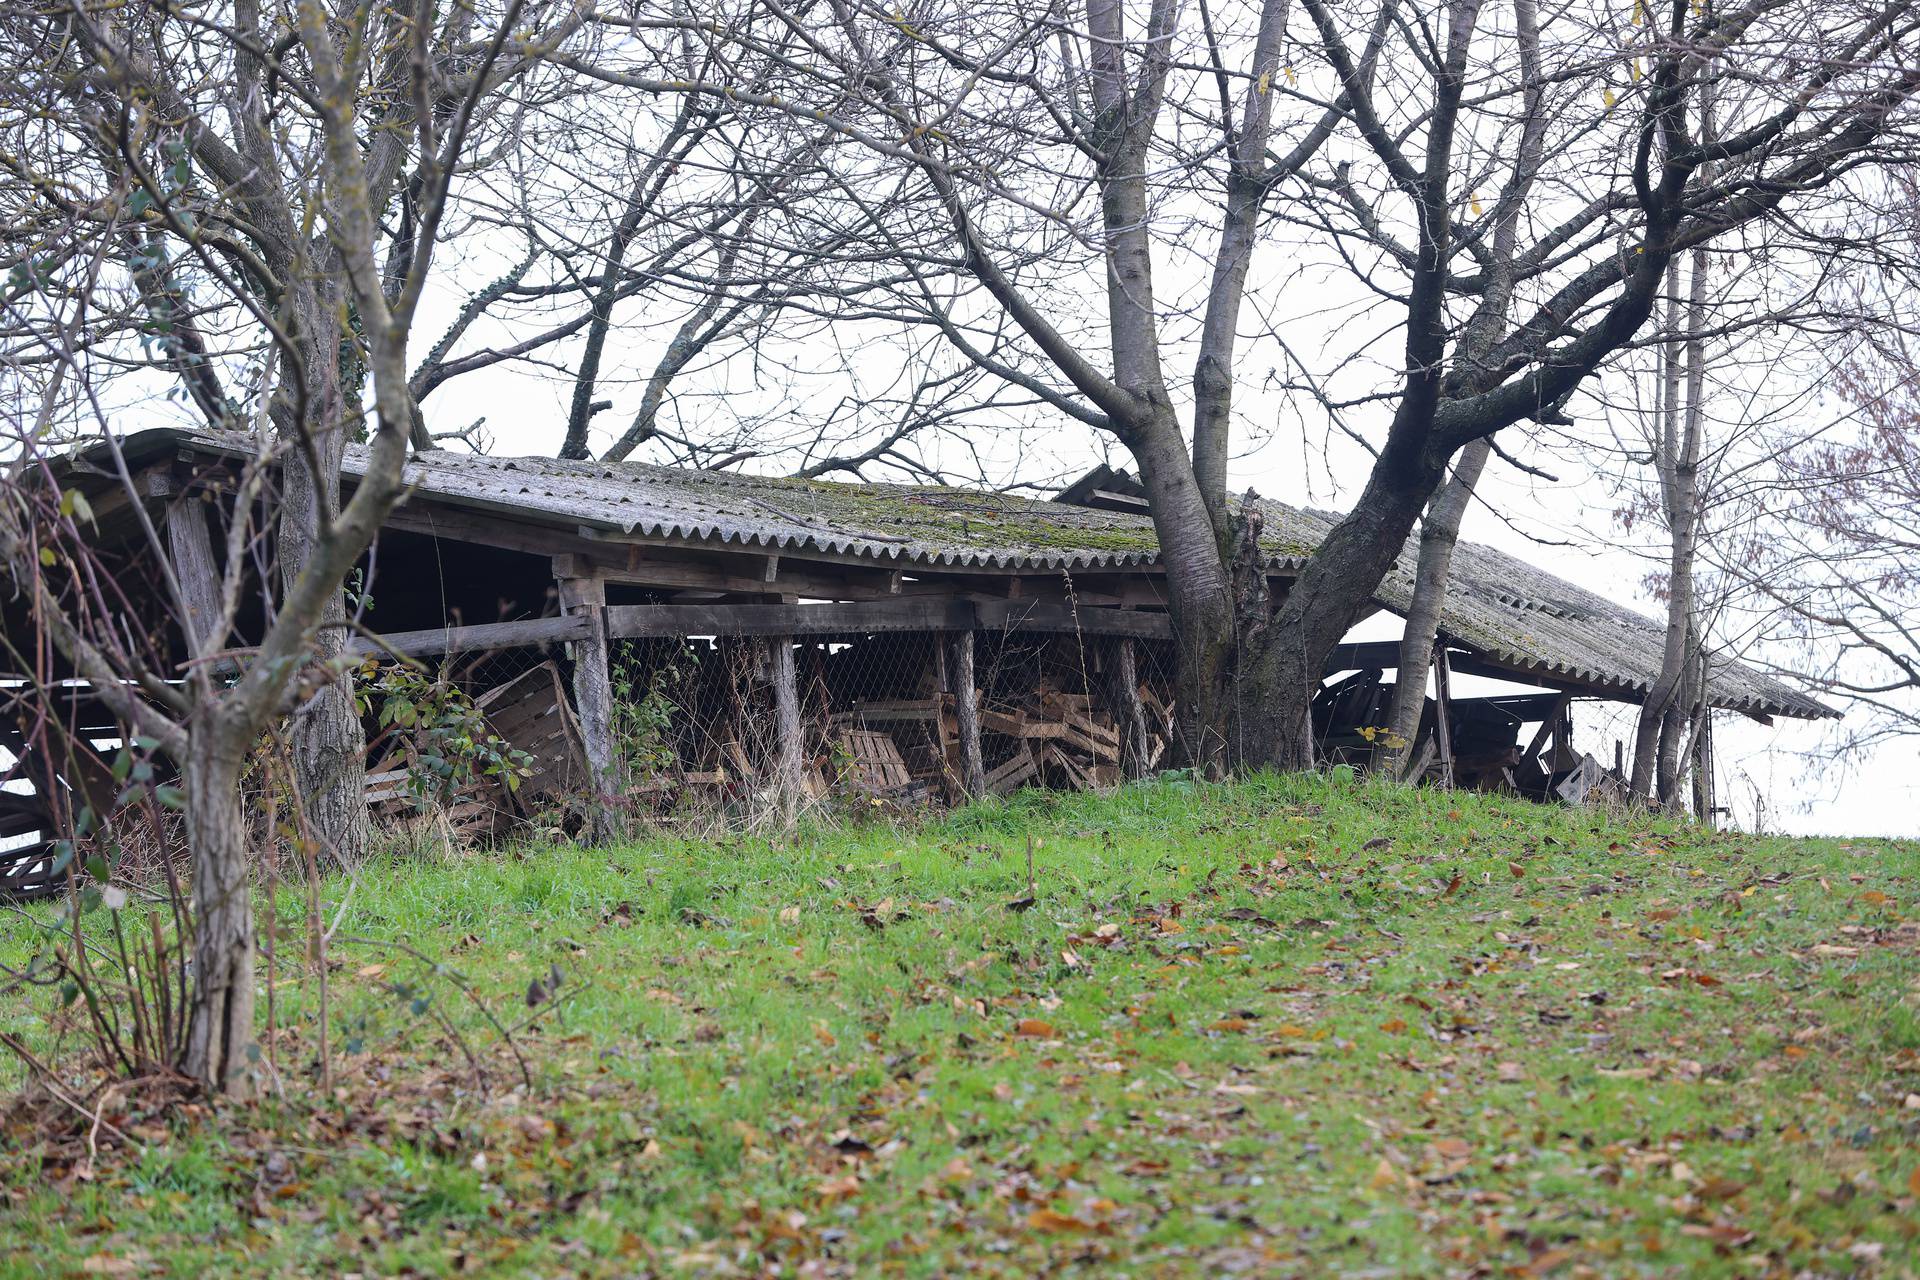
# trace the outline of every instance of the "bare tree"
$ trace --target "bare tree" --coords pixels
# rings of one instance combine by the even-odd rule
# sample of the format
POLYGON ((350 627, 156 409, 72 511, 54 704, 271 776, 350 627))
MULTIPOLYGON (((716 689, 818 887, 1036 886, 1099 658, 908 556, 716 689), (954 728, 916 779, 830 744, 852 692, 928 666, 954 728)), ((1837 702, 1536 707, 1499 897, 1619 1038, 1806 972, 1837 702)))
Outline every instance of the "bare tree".
MULTIPOLYGON (((792 130, 832 129, 837 200, 859 209, 865 191, 899 189, 867 231, 888 257, 856 260, 869 285, 891 271, 891 318, 940 333, 960 354, 1062 417, 1110 436, 1131 452, 1149 496, 1168 576, 1187 751, 1198 760, 1298 763, 1308 758, 1307 704, 1327 656, 1368 600, 1460 449, 1516 425, 1558 422, 1571 395, 1631 343, 1656 308, 1670 261, 1763 220, 1817 234, 1820 204, 1870 166, 1902 157, 1911 91, 1912 5, 1672 5, 1625 20, 1611 6, 1579 4, 1501 32, 1480 0, 1415 12, 1388 1, 1359 17, 1314 0, 1187 8, 1164 0, 1140 10, 1093 0, 1081 12, 1025 3, 994 10, 930 2, 893 16, 836 5, 829 23, 770 4, 692 12, 685 22, 733 75, 666 85, 604 53, 569 64, 606 83, 726 100, 792 130), (1378 318, 1378 332, 1312 378, 1317 406, 1379 421, 1375 462, 1357 500, 1273 612, 1235 556, 1256 554, 1226 493, 1250 290, 1269 283, 1263 252, 1349 279, 1338 303, 1318 293, 1299 309, 1378 318), (1708 139, 1697 130, 1700 97, 1719 84, 1720 131, 1708 139), (1165 288, 1167 258, 1193 263, 1193 286, 1165 288)), ((675 26, 675 19, 601 19, 635 31, 675 26)))
POLYGON ((154 739, 182 768, 194 903, 194 988, 184 1068, 212 1089, 242 1093, 252 1086, 254 928, 239 781, 245 756, 267 725, 291 711, 306 724, 302 789, 350 840, 363 815, 351 742, 320 741, 353 717, 336 659, 345 637, 342 585, 402 492, 402 468, 418 416, 407 363, 410 334, 449 218, 451 188, 478 146, 511 146, 511 107, 553 48, 580 29, 579 10, 521 4, 333 12, 313 0, 295 0, 269 11, 249 2, 218 14, 167 5, 75 5, 9 12, 3 21, 6 234, 18 286, 8 294, 9 381, 28 413, 20 424, 0 511, 0 561, 54 644, 135 734, 154 739), (152 670, 111 612, 77 609, 60 548, 84 541, 80 512, 64 499, 50 523, 35 496, 62 482, 45 442, 90 434, 157 565, 190 650, 181 670, 152 670), (207 424, 249 441, 238 493, 217 552, 196 503, 155 527, 111 421, 176 383, 207 424), (262 633, 230 677, 222 660, 242 610, 256 594, 268 602, 262 633), (339 490, 340 451, 364 436, 368 460, 350 497, 339 490), (384 230, 392 199, 405 191, 404 232, 384 230), (255 553, 271 525, 278 564, 255 553))

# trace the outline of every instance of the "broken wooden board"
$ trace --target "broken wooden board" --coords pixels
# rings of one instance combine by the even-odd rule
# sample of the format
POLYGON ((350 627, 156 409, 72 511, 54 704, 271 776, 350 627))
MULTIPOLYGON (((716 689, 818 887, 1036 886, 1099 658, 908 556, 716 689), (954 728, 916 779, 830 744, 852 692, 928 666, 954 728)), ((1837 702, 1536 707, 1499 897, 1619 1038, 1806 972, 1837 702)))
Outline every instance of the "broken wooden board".
POLYGON ((550 661, 539 664, 510 681, 478 696, 474 704, 494 731, 509 747, 526 754, 531 772, 512 793, 513 803, 525 814, 544 806, 564 805, 587 794, 590 777, 583 746, 557 665, 550 661))
POLYGON ((1554 788, 1555 795, 1568 805, 1583 805, 1588 799, 1590 794, 1606 775, 1606 771, 1597 759, 1590 754, 1585 754, 1580 761, 1554 788))
POLYGON ((1010 758, 988 772, 985 782, 988 791, 997 795, 1007 795, 1035 777, 1038 772, 1038 766, 1030 748, 1023 742, 1010 758))

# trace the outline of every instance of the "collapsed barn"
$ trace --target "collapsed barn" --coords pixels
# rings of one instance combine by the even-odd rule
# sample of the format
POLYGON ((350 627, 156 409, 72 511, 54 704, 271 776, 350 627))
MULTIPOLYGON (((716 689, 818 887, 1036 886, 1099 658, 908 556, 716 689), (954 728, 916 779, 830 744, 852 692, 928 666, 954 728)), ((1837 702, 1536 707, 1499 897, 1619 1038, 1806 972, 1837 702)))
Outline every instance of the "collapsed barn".
MULTIPOLYGON (((382 656, 421 659, 457 683, 530 774, 515 790, 482 775, 439 797, 442 821, 474 834, 529 820, 566 826, 679 807, 842 796, 948 802, 1025 786, 1096 787, 1145 774, 1177 755, 1163 573, 1138 484, 1103 467, 1050 501, 953 488, 791 480, 650 466, 430 452, 408 464, 409 498, 391 515, 353 587, 371 634, 356 640, 374 684, 382 656)), ((1436 688, 1412 751, 1425 774, 1443 781, 1579 802, 1611 772, 1572 747, 1571 706, 1581 699, 1639 700, 1660 670, 1659 624, 1492 549, 1462 544, 1436 647, 1436 688), (1538 687, 1538 694, 1478 699, 1451 696, 1452 673, 1485 674, 1538 687)), ((120 447, 137 496, 93 454, 76 456, 65 482, 87 493, 99 542, 142 626, 170 627, 136 505, 160 531, 175 565, 217 567, 249 438, 159 428, 127 436, 120 447)), ((110 806, 119 727, 72 674, 49 696, 15 697, 0 725, 11 764, 0 797, 0 834, 20 847, 0 857, 0 875, 23 892, 45 875, 44 840, 81 801, 110 806)), ((1370 764, 1390 700, 1397 645, 1344 646, 1314 707, 1316 733, 1328 757, 1370 764)), ((369 705, 368 801, 380 815, 405 817, 423 798, 421 750, 369 705)), ((1832 715, 1823 705, 1718 654, 1705 665, 1709 704, 1758 719, 1832 715)), ((1265 501, 1263 547, 1276 600, 1335 518, 1265 501)), ((1378 607, 1404 612, 1411 594, 1411 550, 1378 591, 1378 607)), ((261 617, 242 614, 227 649, 240 663, 261 617)), ((8 603, 8 635, 27 637, 31 622, 8 603)), ((366 460, 350 448, 343 480, 350 489, 366 460)))

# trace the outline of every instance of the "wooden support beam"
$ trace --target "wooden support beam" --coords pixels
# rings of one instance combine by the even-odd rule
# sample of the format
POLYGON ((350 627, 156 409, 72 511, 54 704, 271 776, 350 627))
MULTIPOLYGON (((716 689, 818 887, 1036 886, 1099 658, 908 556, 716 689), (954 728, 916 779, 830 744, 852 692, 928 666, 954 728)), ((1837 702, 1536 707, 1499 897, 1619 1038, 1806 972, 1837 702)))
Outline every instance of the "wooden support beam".
POLYGON ((652 605, 616 605, 607 609, 609 634, 616 637, 678 637, 694 635, 791 636, 894 631, 940 631, 966 629, 973 624, 973 610, 963 602, 913 596, 898 600, 833 604, 739 603, 652 605))
POLYGON ((1562 720, 1573 695, 1569 693, 1562 693, 1555 700, 1522 756, 1522 763, 1533 759, 1540 753, 1550 739, 1557 741, 1562 720))
POLYGON ((1145 710, 1140 698, 1135 643, 1131 637, 1121 637, 1114 641, 1114 659, 1108 672, 1110 708, 1121 733, 1121 765, 1124 777, 1137 780, 1147 774, 1149 750, 1145 710))
POLYGON ((791 636, 776 635, 764 638, 774 699, 776 736, 772 776, 776 800, 782 812, 790 821, 804 796, 804 745, 794 646, 791 636))
POLYGON ((374 639, 359 637, 348 643, 348 654, 385 653, 408 656, 435 655, 578 641, 589 636, 590 624, 586 614, 576 613, 559 616, 392 633, 374 639))
POLYGON ((1450 728, 1450 665, 1446 646, 1442 643, 1435 643, 1432 664, 1434 675, 1436 703, 1436 719, 1435 728, 1441 772, 1442 785, 1449 788, 1455 784, 1453 751, 1450 728))
POLYGON ((183 596, 187 616, 180 619, 190 656, 197 658, 222 647, 227 636, 213 634, 221 617, 222 579, 214 558, 206 505, 190 492, 179 496, 168 508, 165 523, 169 557, 183 596))
POLYGON ((1058 632, 1122 636, 1152 640, 1169 640, 1172 634, 1170 619, 1167 614, 1104 608, 1078 608, 1062 603, 1026 599, 984 601, 977 606, 980 630, 996 630, 1058 632))
POLYGON ((993 601, 981 603, 933 596, 904 596, 890 600, 810 604, 733 603, 611 606, 607 611, 609 634, 616 637, 711 635, 819 635, 903 631, 960 631, 964 630, 1063 631, 1153 639, 1170 637, 1167 615, 1098 608, 1074 609, 1049 603, 993 601))
POLYGON ((974 633, 970 630, 952 632, 946 641, 945 684, 954 697, 961 761, 961 780, 965 793, 974 800, 986 794, 986 776, 981 740, 978 698, 975 682, 974 633))
POLYGON ((613 705, 610 674, 610 645, 607 633, 604 583, 596 578, 563 577, 559 590, 564 610, 584 623, 581 635, 573 642, 573 692, 592 792, 589 819, 595 839, 608 840, 617 835, 621 824, 614 794, 616 755, 612 725, 613 705))

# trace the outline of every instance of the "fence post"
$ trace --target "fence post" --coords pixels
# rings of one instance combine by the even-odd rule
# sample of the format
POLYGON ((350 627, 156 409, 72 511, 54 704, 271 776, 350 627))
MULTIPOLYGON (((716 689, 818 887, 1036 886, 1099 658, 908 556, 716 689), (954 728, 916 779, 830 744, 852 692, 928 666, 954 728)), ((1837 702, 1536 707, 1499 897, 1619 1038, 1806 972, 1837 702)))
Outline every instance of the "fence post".
POLYGON ((612 697, 610 673, 610 649, 605 622, 605 582, 597 576, 566 576, 570 564, 555 566, 561 574, 560 593, 562 608, 570 615, 584 615, 589 622, 585 636, 573 642, 573 692, 592 789, 589 818, 594 839, 605 840, 617 836, 620 826, 613 796, 615 757, 612 723, 612 697))
POLYGON ((797 669, 793 639, 789 636, 772 636, 764 641, 768 649, 770 675, 773 686, 777 733, 774 780, 777 799, 783 813, 790 817, 797 811, 804 793, 804 742, 798 692, 797 669))
POLYGON ((1124 777, 1138 780, 1147 772, 1148 735, 1145 711, 1140 698, 1136 656, 1133 638, 1120 636, 1115 643, 1115 659, 1109 679, 1113 711, 1123 736, 1121 758, 1124 777))
POLYGON ((946 684, 954 697, 962 767, 962 784, 968 798, 978 799, 985 795, 986 789, 975 676, 974 634, 970 629, 949 633, 947 640, 946 684))
POLYGON ((1435 690, 1435 728, 1443 786, 1450 789, 1456 785, 1455 766, 1451 730, 1451 685, 1450 660, 1443 640, 1436 640, 1433 652, 1433 667, 1435 690))

